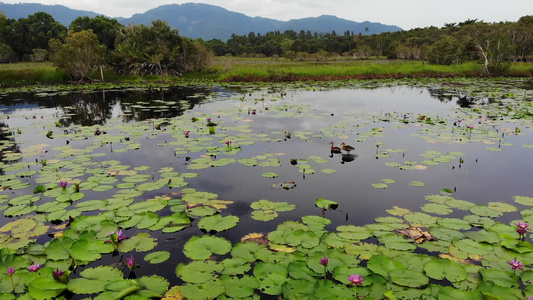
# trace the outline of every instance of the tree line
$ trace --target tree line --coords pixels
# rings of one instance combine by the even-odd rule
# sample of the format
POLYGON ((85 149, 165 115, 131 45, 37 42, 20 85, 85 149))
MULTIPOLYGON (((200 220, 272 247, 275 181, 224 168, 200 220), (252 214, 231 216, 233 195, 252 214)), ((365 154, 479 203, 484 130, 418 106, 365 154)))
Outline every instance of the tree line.
POLYGON ((484 74, 492 74, 504 71, 512 61, 533 61, 533 16, 525 16, 514 22, 487 23, 476 19, 446 24, 441 28, 431 27, 369 35, 355 34, 348 30, 340 34, 335 32, 321 33, 306 31, 275 31, 264 34, 251 32, 247 35, 233 35, 226 42, 216 39, 205 41, 198 39, 194 40, 180 35, 178 30, 170 28, 166 22, 158 20, 152 22, 151 26, 133 24, 129 26, 121 25, 117 20, 101 16, 93 18, 79 17, 72 22, 68 28, 57 22, 48 13, 40 12, 15 21, 0 13, 0 62, 52 60, 58 68, 65 71, 74 78, 85 78, 98 66, 106 65, 123 74, 159 74, 180 75, 189 71, 207 71, 215 55, 221 56, 284 57, 290 60, 313 60, 322 61, 331 56, 355 59, 365 59, 376 56, 385 56, 390 59, 425 60, 432 64, 450 65, 473 60, 481 60, 484 74))
POLYGON ((87 79, 93 71, 104 66, 110 67, 120 74, 145 75, 181 75, 189 71, 207 71, 213 58, 213 53, 201 40, 195 40, 179 35, 179 31, 171 28, 167 23, 159 20, 153 21, 150 26, 133 24, 125 27, 116 20, 102 16, 98 16, 94 18, 84 17, 79 17, 72 21, 68 28, 54 20, 52 16, 42 11, 17 20, 9 19, 4 15, 0 14, 0 62, 32 61, 37 62, 51 60, 58 69, 64 71, 73 79, 87 79))

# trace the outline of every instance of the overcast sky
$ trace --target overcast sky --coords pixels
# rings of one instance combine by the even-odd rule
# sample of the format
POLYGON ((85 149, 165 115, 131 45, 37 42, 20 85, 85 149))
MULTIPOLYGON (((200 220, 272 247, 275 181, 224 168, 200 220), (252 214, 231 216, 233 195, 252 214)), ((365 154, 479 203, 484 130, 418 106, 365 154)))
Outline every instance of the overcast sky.
POLYGON ((358 22, 369 21, 398 26, 407 30, 412 28, 434 26, 441 27, 446 23, 460 22, 469 19, 476 19, 488 22, 516 21, 523 15, 533 15, 533 0, 527 0, 338 0, 334 1, 316 0, 218 0, 196 1, 162 0, 34 0, 27 1, 21 0, 0 0, 5 3, 36 2, 49 5, 56 4, 61 4, 73 9, 87 10, 112 17, 129 17, 136 13, 142 13, 150 9, 167 4, 180 4, 190 2, 197 2, 220 6, 228 10, 238 12, 253 17, 263 17, 286 21, 292 19, 320 16, 326 14, 358 22))

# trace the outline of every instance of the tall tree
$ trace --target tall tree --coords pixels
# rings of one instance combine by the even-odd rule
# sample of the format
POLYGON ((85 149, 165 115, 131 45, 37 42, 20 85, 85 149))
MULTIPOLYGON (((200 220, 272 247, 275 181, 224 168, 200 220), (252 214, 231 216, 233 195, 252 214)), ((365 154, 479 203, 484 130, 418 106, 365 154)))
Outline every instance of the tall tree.
POLYGON ((49 40, 53 38, 59 38, 67 32, 67 28, 56 21, 52 16, 44 12, 37 12, 37 13, 30 15, 26 18, 22 18, 17 21, 10 19, 6 21, 6 25, 5 40, 10 47, 15 51, 19 60, 29 60, 34 49, 48 49, 49 40))
POLYGON ((77 32, 91 29, 98 37, 99 41, 107 47, 107 49, 112 50, 115 48, 115 40, 117 36, 119 30, 125 26, 119 23, 116 19, 109 18, 104 16, 98 16, 91 18, 87 16, 82 16, 84 17, 79 17, 72 21, 70 25, 69 29, 77 32))
POLYGON ((60 70, 67 72, 72 79, 80 79, 78 80, 88 79, 91 73, 104 62, 106 48, 99 41, 97 36, 90 30, 86 30, 78 32, 69 31, 65 42, 64 43, 57 39, 50 40, 50 48, 52 52, 52 58, 54 65, 60 70))
POLYGON ((160 75, 181 75, 188 71, 195 70, 202 70, 205 68, 201 64, 209 65, 210 61, 209 56, 214 55, 208 51, 200 41, 193 42, 188 38, 179 36, 178 30, 173 29, 165 22, 160 20, 152 21, 152 26, 138 25, 131 25, 122 29, 117 36, 116 48, 113 52, 112 60, 112 64, 116 71, 121 73, 143 75, 151 74, 160 75))

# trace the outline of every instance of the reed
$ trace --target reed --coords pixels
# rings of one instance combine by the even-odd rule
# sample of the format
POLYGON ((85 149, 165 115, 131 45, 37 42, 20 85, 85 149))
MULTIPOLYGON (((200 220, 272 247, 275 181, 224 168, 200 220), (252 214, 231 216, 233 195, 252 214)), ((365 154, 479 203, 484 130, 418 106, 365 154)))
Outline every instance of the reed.
MULTIPOLYGON (((260 81, 274 82, 316 80, 360 79, 375 78, 373 79, 412 77, 481 77, 481 65, 477 62, 469 62, 447 66, 439 65, 432 65, 422 61, 408 61, 380 59, 360 60, 347 59, 318 62, 314 61, 290 61, 283 58, 252 58, 230 57, 218 57, 215 61, 210 72, 205 73, 191 72, 182 77, 164 76, 143 76, 121 75, 108 69, 104 69, 104 80, 108 82, 187 82, 193 80, 224 81, 243 81, 247 82, 260 81)), ((50 62, 42 63, 26 63, 0 64, 0 86, 4 87, 37 84, 51 84, 68 83, 70 79, 67 75, 56 70, 50 62)), ((533 63, 513 63, 503 76, 524 77, 533 77, 533 63)), ((100 71, 92 73, 91 78, 97 81, 100 79, 100 71)))

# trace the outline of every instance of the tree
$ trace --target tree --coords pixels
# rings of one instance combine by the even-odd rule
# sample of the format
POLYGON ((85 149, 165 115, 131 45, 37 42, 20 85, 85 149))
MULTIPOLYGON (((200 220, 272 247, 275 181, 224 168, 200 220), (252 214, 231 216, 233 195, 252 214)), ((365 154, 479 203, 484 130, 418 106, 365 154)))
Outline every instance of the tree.
POLYGON ((482 61, 482 73, 486 75, 504 72, 509 66, 509 60, 514 50, 513 46, 509 43, 509 39, 501 30, 502 25, 494 24, 488 24, 479 22, 479 23, 464 25, 459 33, 463 39, 474 44, 474 46, 478 54, 482 61))
POLYGON ((100 42, 105 45, 107 49, 112 50, 115 48, 115 40, 117 36, 119 30, 125 26, 121 25, 116 19, 112 19, 104 16, 98 16, 91 18, 87 16, 77 18, 71 22, 69 29, 77 32, 91 29, 93 33, 97 35, 100 42))
POLYGON ((446 36, 441 39, 433 44, 430 48, 428 56, 430 65, 431 64, 450 65, 454 63, 459 63, 461 54, 461 47, 458 41, 454 37, 446 36))
POLYGON ((79 32, 69 31, 65 43, 62 42, 58 39, 51 39, 50 44, 51 56, 55 67, 66 72, 73 79, 80 79, 78 80, 88 79, 90 74, 99 66, 104 62, 105 54, 106 50, 105 46, 100 43, 97 36, 90 30, 85 30, 79 32))
POLYGON ((19 59, 24 60, 28 60, 34 49, 48 49, 50 39, 55 38, 59 38, 67 32, 66 27, 55 21, 51 15, 43 12, 38 12, 27 17, 29 18, 22 18, 17 21, 9 18, 6 22, 6 29, 4 38, 6 42, 16 53, 19 59))
POLYGON ((12 62, 16 60, 16 55, 9 45, 2 43, 0 43, 0 63, 3 63, 12 62))
POLYGON ((112 64, 116 71, 124 74, 147 75, 182 75, 189 70, 202 71, 207 69, 211 63, 213 54, 200 40, 194 41, 188 38, 179 36, 178 30, 172 29, 167 23, 160 20, 152 21, 152 26, 138 25, 131 25, 120 30, 116 42, 116 46, 112 56, 112 64))

